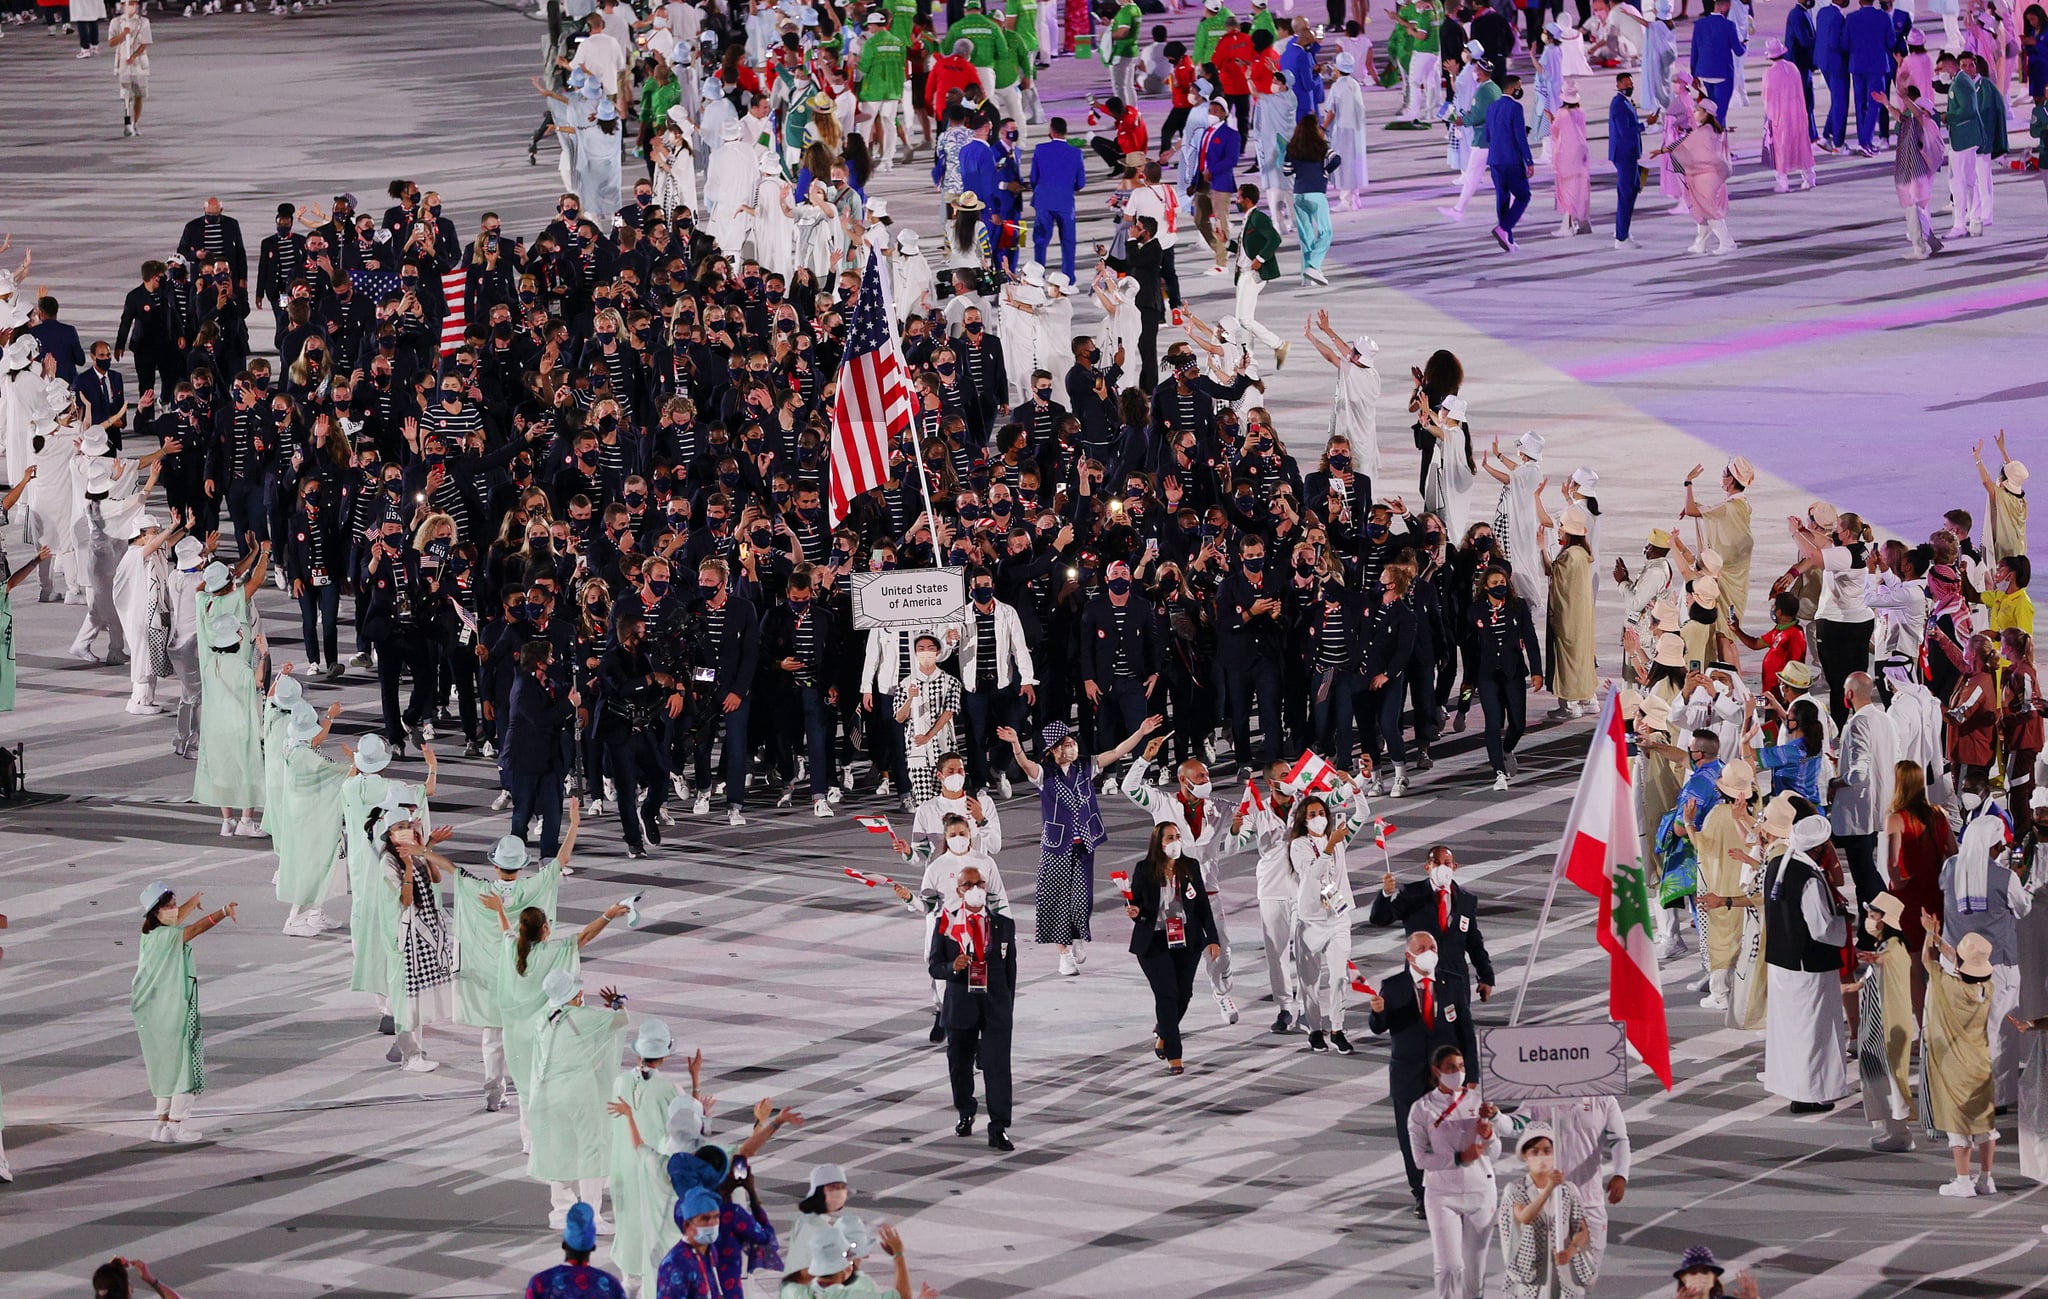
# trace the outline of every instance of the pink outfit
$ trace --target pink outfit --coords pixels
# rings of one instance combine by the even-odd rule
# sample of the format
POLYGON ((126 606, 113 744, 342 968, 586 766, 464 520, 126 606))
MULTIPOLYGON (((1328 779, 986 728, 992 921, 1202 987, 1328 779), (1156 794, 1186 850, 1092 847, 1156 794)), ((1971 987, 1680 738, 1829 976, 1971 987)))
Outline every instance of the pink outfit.
POLYGON ((1691 213, 1695 221, 1702 223, 1727 219, 1729 203, 1727 186, 1730 166, 1725 135, 1703 124, 1689 134, 1675 146, 1672 154, 1682 171, 1682 178, 1691 213))
POLYGON ((1590 160, 1585 115, 1580 107, 1565 107, 1553 116, 1550 129, 1551 159, 1554 170, 1554 210, 1572 219, 1576 226, 1590 226, 1590 160))
POLYGON ((1667 197, 1684 202, 1687 196, 1684 182, 1674 167, 1671 150, 1693 129, 1695 122, 1689 79, 1680 78, 1675 85, 1669 107, 1663 111, 1663 132, 1661 144, 1665 151, 1659 158, 1659 189, 1667 197))
POLYGON ((1780 58, 1769 63, 1763 78, 1763 94, 1768 142, 1775 171, 1780 178, 1808 173, 1815 169, 1815 159, 1808 131, 1808 118, 1799 70, 1786 59, 1780 58))
POLYGON ((1936 109, 1933 87, 1934 66, 1932 57, 1922 49, 1907 54, 1900 62, 1895 83, 1902 95, 1905 85, 1917 85, 1920 90, 1920 103, 1932 111, 1936 109))

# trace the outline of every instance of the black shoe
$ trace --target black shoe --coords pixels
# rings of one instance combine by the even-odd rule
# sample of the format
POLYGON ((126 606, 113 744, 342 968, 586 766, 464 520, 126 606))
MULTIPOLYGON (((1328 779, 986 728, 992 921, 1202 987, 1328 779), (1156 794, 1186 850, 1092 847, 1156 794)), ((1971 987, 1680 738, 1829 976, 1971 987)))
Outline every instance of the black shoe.
POLYGON ((1332 1032, 1330 1040, 1339 1054, 1348 1056, 1354 1054, 1354 1049, 1342 1031, 1332 1032))
POLYGON ((662 833, 658 816, 643 816, 643 824, 646 841, 658 846, 662 844, 662 833))
POLYGON ((1323 1031, 1314 1030, 1309 1033, 1308 1046, 1309 1051, 1313 1053, 1326 1053, 1328 1048, 1323 1031))
POLYGON ((1185 1070, 1183 1064, 1169 1062, 1167 1071, 1170 1076, 1179 1076, 1184 1074, 1185 1070))
POLYGON ((1270 1031, 1275 1034, 1287 1034, 1292 1031, 1292 1019, 1288 1012, 1282 1008, 1278 1013, 1270 1031))
POLYGON ((934 1012, 932 1025, 929 1031, 929 1041, 934 1044, 944 1043, 946 1036, 946 1031, 943 1025, 942 1016, 939 1012, 934 1012))
POLYGON ((1414 769, 1419 772, 1425 772, 1431 770, 1434 765, 1434 759, 1426 747, 1419 750, 1414 763, 1414 769))
POLYGON ((1156 1059, 1165 1060, 1168 1058, 1162 1039, 1155 1037, 1155 1042, 1154 1051, 1156 1059))
POLYGON ((970 1116, 959 1119, 954 1129, 957 1136, 965 1137, 973 1134, 974 1118, 970 1116))
POLYGON ((1790 1104, 1789 1112, 1796 1115, 1822 1113, 1831 1112, 1835 1107, 1834 1102, 1805 1102, 1795 1101, 1790 1104))
POLYGON ((380 1035, 393 1036, 396 1032, 394 1019, 392 1015, 386 1014, 381 1017, 377 1030, 380 1035))
POLYGON ((642 846, 638 845, 628 845, 626 854, 629 859, 644 859, 647 855, 646 849, 642 846))
POLYGON ((462 757, 474 759, 481 757, 481 751, 478 742, 474 740, 467 741, 462 751, 462 757))
POLYGON ((991 1149, 1003 1152, 1012 1152, 1015 1148, 1003 1129, 991 1127, 988 1133, 988 1144, 991 1149))
POLYGON ((1421 1220, 1426 1220, 1427 1216, 1425 1201, 1421 1194, 1414 1197, 1412 1213, 1415 1218, 1421 1220))

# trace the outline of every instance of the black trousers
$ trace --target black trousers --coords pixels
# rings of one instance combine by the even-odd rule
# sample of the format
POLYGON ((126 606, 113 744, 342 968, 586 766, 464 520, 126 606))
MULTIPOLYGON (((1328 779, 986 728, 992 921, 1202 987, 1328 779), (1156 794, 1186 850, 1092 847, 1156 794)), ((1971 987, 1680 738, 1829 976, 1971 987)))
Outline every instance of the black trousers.
POLYGON ((956 1113, 963 1119, 973 1119, 977 1112, 974 1075, 978 1066, 983 1076, 990 1130, 1007 1130, 1011 1121, 1011 1029, 1008 1025, 998 1026, 985 1023, 972 1029, 947 1029, 946 1044, 949 1076, 956 1113))
POLYGON ((1480 679, 1476 684, 1478 696, 1485 722, 1485 740, 1490 763, 1496 775, 1506 773, 1506 755, 1513 752, 1524 732, 1526 724, 1526 683, 1519 679, 1497 676, 1480 679))
POLYGON ((1226 672, 1234 751, 1239 766, 1277 761, 1281 754, 1281 674, 1278 664, 1256 661, 1242 670, 1226 672), (1250 738, 1250 722, 1255 698, 1257 703, 1262 733, 1260 747, 1254 756, 1250 738))
POLYGON ((1158 386, 1158 335, 1164 314, 1159 298, 1141 294, 1139 347, 1140 355, 1140 386, 1148 394, 1158 386))
POLYGON ((1419 1086, 1404 1079, 1390 1078, 1389 1092, 1397 1138, 1411 1192, 1419 1200, 1423 1193, 1423 1175, 1414 1161, 1409 1138, 1407 1118, 1411 1106, 1431 1089, 1427 1084, 1419 1086))
POLYGON ((1163 932, 1155 932, 1149 946, 1136 957, 1151 990, 1155 1009, 1155 1033, 1162 1040, 1168 1060, 1183 1059, 1183 1046, 1180 1026, 1192 1000, 1194 981, 1202 959, 1203 952, 1191 944, 1176 949, 1168 946, 1163 932))
MULTIPOLYGON (((1875 832, 1866 834, 1836 834, 1833 841, 1841 850, 1847 870, 1853 880, 1860 906, 1867 908, 1879 894, 1886 891, 1886 884, 1877 864, 1876 855, 1879 836, 1875 832)), ((1868 946, 1870 941, 1867 932, 1858 922, 1854 927, 1858 947, 1868 946)))
POLYGON ((423 634, 415 629, 401 629, 376 642, 377 661, 384 734, 395 745, 404 743, 406 727, 418 725, 430 710, 436 676, 437 651, 423 634), (399 703, 400 675, 410 672, 412 683, 410 693, 402 714, 399 703))
POLYGON ((1823 673, 1827 680, 1831 713, 1838 729, 1845 725, 1849 714, 1844 693, 1844 686, 1849 675, 1869 670, 1874 622, 1849 623, 1830 620, 1816 620, 1814 624, 1817 655, 1823 673))
POLYGON ((1402 701, 1405 688, 1405 674, 1393 674, 1382 688, 1375 690, 1368 688, 1360 694, 1356 705, 1362 750, 1377 761, 1380 749, 1383 744, 1388 760, 1405 765, 1407 757, 1401 722, 1402 701))
POLYGON ((997 729, 1005 726, 1020 729, 1018 708, 1021 698, 1017 687, 1001 688, 991 685, 961 692, 966 728, 966 759, 969 788, 976 791, 986 788, 998 772, 1007 773, 1009 746, 995 737, 997 729))
POLYGON ((653 823, 660 812, 668 790, 668 783, 659 751, 652 733, 647 731, 626 731, 607 735, 604 740, 606 761, 615 786, 624 838, 629 848, 637 850, 644 847, 643 825, 653 823))

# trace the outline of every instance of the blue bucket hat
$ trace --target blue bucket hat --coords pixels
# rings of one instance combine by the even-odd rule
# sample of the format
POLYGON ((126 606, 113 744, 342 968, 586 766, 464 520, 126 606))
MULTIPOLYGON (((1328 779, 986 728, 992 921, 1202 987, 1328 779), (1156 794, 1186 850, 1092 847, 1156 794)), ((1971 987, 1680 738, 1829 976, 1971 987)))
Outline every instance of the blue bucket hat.
POLYGON ((596 1242, 595 1212, 590 1204, 578 1201, 569 1210, 562 1238, 564 1249, 580 1253, 588 1253, 594 1250, 596 1242))
POLYGON ((713 1192, 700 1187, 693 1187, 678 1200, 674 1215, 675 1224, 681 1229, 693 1217, 722 1212, 723 1200, 713 1192))

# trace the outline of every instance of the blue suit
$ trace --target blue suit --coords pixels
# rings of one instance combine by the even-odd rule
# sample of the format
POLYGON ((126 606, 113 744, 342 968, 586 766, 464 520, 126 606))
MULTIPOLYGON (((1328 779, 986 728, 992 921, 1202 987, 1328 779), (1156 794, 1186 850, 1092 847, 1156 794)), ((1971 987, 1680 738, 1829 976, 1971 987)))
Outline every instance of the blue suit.
POLYGON ((1847 14, 1845 25, 1851 93, 1855 105, 1859 148, 1870 150, 1881 126, 1885 139, 1890 137, 1888 112, 1874 102, 1873 95, 1888 91, 1892 70, 1891 50, 1895 35, 1891 16, 1871 3, 1862 5, 1847 14))
MULTIPOLYGON (((993 146, 997 178, 996 198, 991 207, 991 217, 998 222, 1021 222, 1023 197, 1020 191, 1023 181, 1018 150, 1002 143, 993 146), (1013 184, 1019 186, 1019 191, 1008 188, 1013 184)), ((998 249, 995 255, 998 264, 1015 271, 1020 248, 1016 242, 1007 249, 998 249)))
POLYGON ((1511 237, 1530 201, 1529 173, 1533 170, 1534 160, 1529 147, 1526 119, 1521 102, 1510 95, 1504 95, 1489 106, 1486 116, 1488 139, 1488 164, 1496 190, 1497 225, 1511 237))
POLYGON ((1803 4, 1795 4, 1788 14, 1783 39, 1787 47, 1787 59, 1799 70, 1808 119, 1810 139, 1818 139, 1818 130, 1814 120, 1814 99, 1812 75, 1816 65, 1816 34, 1813 15, 1803 4))
POLYGON ((986 140, 970 139, 959 152, 959 166, 963 192, 974 192, 982 201, 985 213, 994 213, 999 191, 996 157, 993 147, 986 140))
POLYGON ((1619 241, 1628 240, 1634 205, 1640 190, 1640 169, 1643 129, 1641 119, 1633 103, 1627 96, 1617 93, 1611 101, 1608 123, 1609 159, 1616 169, 1617 191, 1617 208, 1615 222, 1615 238, 1619 241))
POLYGON ((1297 120, 1317 114, 1325 96, 1325 87, 1316 72, 1315 44, 1305 47, 1290 40, 1280 60, 1281 69, 1288 74, 1290 84, 1297 101, 1297 120))
POLYGON ((1721 13, 1708 12, 1698 19, 1693 29, 1689 68, 1694 76, 1706 82, 1709 96, 1715 104, 1718 118, 1725 126, 1730 99, 1740 73, 1740 58, 1747 50, 1733 21, 1721 13))
POLYGON ((1043 264, 1052 234, 1057 227, 1061 241, 1062 271, 1071 279, 1074 272, 1075 233, 1075 196, 1085 188, 1085 162, 1080 149, 1063 139, 1055 139, 1036 146, 1032 154, 1029 180, 1035 217, 1033 235, 1035 259, 1043 264))
POLYGON ((1234 170, 1241 156, 1241 135, 1226 119, 1224 124, 1211 128, 1202 151, 1200 168, 1213 193, 1227 198, 1237 190, 1234 170))
POLYGON ((1834 148, 1840 148, 1846 135, 1848 98, 1850 94, 1846 18, 1840 6, 1830 3, 1821 6, 1816 21, 1816 63, 1830 93, 1830 105, 1820 139, 1834 148))

